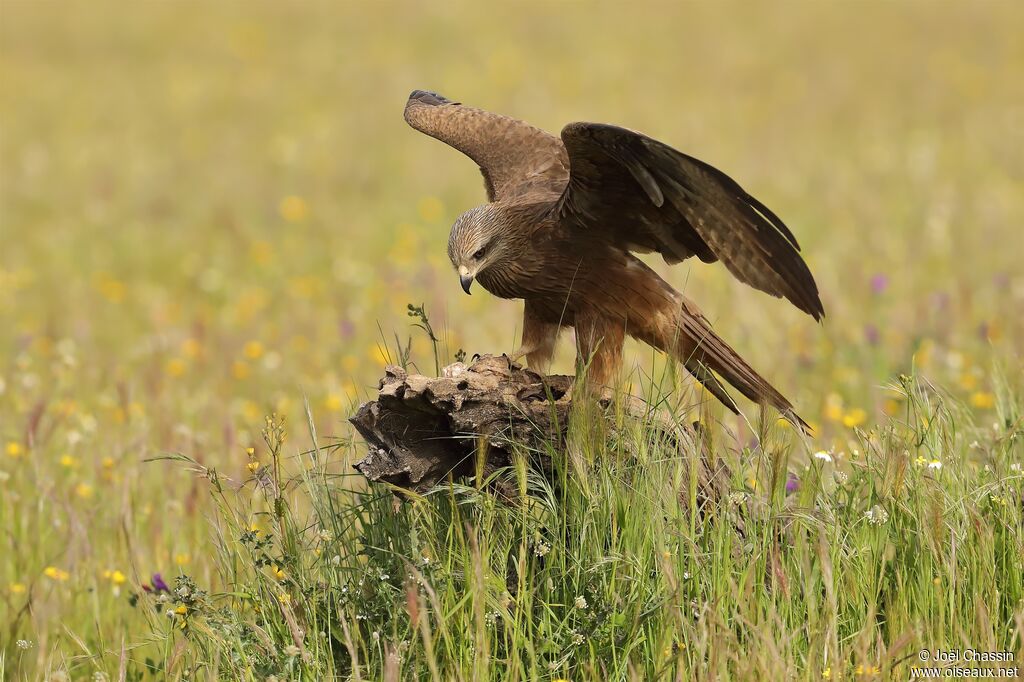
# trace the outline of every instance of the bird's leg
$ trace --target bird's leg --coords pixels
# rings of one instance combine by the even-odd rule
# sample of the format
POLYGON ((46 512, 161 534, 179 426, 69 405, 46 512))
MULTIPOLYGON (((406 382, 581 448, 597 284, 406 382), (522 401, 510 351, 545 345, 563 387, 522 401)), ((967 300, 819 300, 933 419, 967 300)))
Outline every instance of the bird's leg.
POLYGON ((577 315, 576 323, 577 355, 578 369, 585 369, 584 384, 588 392, 604 400, 610 399, 614 391, 614 383, 618 377, 621 368, 624 339, 624 329, 621 323, 595 314, 577 315))
POLYGON ((525 356, 530 369, 540 374, 546 374, 550 366, 560 325, 543 321, 534 305, 527 301, 524 307, 524 316, 522 342, 520 347, 507 356, 510 363, 516 362, 525 356))

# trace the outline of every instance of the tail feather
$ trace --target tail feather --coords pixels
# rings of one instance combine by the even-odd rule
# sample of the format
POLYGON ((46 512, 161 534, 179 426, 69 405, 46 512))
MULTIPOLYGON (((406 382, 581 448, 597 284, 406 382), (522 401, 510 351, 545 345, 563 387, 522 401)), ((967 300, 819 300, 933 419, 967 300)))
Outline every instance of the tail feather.
POLYGON ((676 357, 696 379, 702 383, 713 395, 734 413, 738 413, 738 406, 715 375, 716 374, 750 400, 760 404, 768 404, 779 410, 785 418, 797 425, 806 433, 810 433, 810 427, 796 412, 791 403, 776 389, 745 362, 739 354, 714 332, 703 317, 690 314, 688 310, 681 310, 676 341, 672 346, 677 349, 676 357))

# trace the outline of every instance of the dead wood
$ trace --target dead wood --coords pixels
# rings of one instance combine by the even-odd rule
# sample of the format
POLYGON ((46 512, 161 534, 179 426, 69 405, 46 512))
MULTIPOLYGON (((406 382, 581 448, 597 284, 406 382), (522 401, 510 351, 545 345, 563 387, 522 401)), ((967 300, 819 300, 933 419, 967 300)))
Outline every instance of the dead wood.
MULTIPOLYGON (((509 361, 506 356, 482 356, 471 364, 457 363, 445 367, 440 378, 411 374, 396 366, 387 366, 376 400, 361 405, 350 421, 367 442, 368 454, 354 466, 368 481, 389 483, 421 494, 449 477, 454 480, 479 473, 485 476, 511 464, 514 451, 528 452, 542 471, 551 472, 551 458, 566 452, 566 434, 575 408, 573 397, 574 377, 561 375, 543 376, 509 361)), ((709 462, 700 432, 693 427, 680 425, 652 411, 643 401, 628 396, 617 400, 603 399, 586 415, 595 414, 594 432, 611 441, 626 430, 623 420, 632 420, 632 425, 656 430, 666 447, 676 449, 681 457, 702 454, 698 474, 698 503, 717 498, 728 479, 722 461, 709 462)))

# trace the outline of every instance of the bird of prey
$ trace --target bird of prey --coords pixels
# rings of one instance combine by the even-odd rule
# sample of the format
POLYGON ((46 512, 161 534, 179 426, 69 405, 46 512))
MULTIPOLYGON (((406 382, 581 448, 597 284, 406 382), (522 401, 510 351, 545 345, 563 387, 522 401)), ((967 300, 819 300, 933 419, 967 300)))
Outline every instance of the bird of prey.
POLYGON ((448 254, 467 294, 474 280, 496 297, 524 300, 522 345, 512 358, 525 356, 531 369, 546 372, 560 329, 574 327, 579 362, 587 365, 587 380, 603 387, 616 378, 626 334, 671 355, 733 413, 739 408, 718 377, 758 404, 769 404, 806 428, 789 401, 721 339, 695 304, 673 288, 633 253, 659 253, 670 265, 694 256, 706 263, 719 261, 742 282, 788 301, 818 321, 825 315, 815 281, 800 255, 797 240, 779 217, 717 168, 637 132, 608 124, 573 122, 564 127, 559 138, 513 118, 462 105, 433 92, 415 90, 407 101, 403 117, 412 127, 463 152, 481 168, 489 202, 457 217, 448 242, 448 254))

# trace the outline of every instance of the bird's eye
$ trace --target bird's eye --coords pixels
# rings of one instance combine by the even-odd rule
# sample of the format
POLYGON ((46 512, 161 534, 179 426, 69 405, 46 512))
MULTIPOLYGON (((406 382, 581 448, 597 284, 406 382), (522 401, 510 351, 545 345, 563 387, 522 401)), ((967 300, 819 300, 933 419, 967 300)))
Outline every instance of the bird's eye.
POLYGON ((475 260, 479 260, 485 255, 486 249, 485 247, 479 249, 473 254, 472 258, 475 260))

